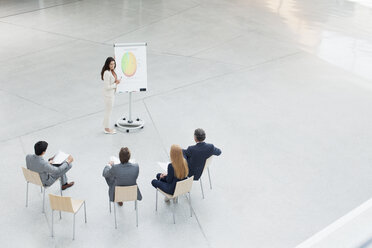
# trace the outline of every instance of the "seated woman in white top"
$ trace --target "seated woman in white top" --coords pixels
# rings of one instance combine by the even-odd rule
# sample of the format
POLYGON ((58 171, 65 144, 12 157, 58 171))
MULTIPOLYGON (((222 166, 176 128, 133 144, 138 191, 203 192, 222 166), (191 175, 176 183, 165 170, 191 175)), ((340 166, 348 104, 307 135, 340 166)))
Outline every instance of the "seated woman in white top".
POLYGON ((105 106, 103 126, 104 126, 104 133, 109 134, 114 134, 116 133, 115 129, 110 129, 110 119, 114 102, 115 94, 117 85, 119 84, 121 79, 117 79, 117 76, 115 72, 116 64, 115 59, 109 56, 106 60, 101 72, 101 78, 104 82, 104 86, 103 93, 105 106))

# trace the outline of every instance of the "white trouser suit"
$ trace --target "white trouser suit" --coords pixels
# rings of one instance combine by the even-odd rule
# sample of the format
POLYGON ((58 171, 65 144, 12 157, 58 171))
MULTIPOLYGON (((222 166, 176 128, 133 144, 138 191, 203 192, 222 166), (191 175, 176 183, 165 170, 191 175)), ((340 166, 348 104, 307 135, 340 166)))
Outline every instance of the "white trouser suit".
POLYGON ((105 108, 104 115, 104 119, 103 124, 104 128, 110 128, 110 119, 112 112, 115 96, 116 89, 117 85, 115 82, 115 78, 111 72, 112 71, 106 70, 104 73, 103 77, 104 81, 104 87, 103 92, 105 108))

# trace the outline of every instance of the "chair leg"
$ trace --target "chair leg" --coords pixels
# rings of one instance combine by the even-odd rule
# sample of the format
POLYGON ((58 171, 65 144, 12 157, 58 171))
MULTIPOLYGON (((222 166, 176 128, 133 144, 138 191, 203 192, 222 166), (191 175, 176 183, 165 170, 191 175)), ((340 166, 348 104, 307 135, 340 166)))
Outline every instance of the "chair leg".
POLYGON ((109 198, 109 211, 111 214, 111 202, 109 198))
POLYGON ((62 178, 60 177, 59 181, 60 179, 60 195, 63 196, 62 191, 62 178))
POLYGON ((29 189, 28 185, 29 187, 29 182, 26 182, 26 207, 28 207, 28 187, 29 189))
POLYGON ((190 209, 190 217, 192 217, 192 211, 191 198, 191 194, 189 191, 188 195, 189 193, 189 198, 188 198, 190 209))
POLYGON ((201 187, 202 197, 204 200, 204 193, 203 189, 202 180, 203 179, 199 178, 200 185, 201 187))
POLYGON ((209 167, 207 169, 209 180, 210 185, 210 189, 212 189, 212 186, 210 174, 209 167))
POLYGON ((117 229, 117 225, 116 214, 116 205, 114 201, 114 209, 115 223, 115 229, 117 229))
POLYGON ((136 215, 136 225, 138 228, 138 205, 136 204, 138 204, 136 199, 135 203, 136 215))
POLYGON ((175 206, 176 206, 174 202, 173 205, 173 211, 172 212, 173 216, 173 220, 174 224, 176 223, 175 220, 175 206))
POLYGON ((73 241, 75 238, 75 214, 74 212, 73 219, 73 241))
POLYGON ((52 231, 51 229, 52 237, 54 237, 54 228, 53 230, 54 226, 54 220, 53 216, 54 210, 52 210, 52 219, 51 217, 52 225, 52 229, 51 227, 52 231))
POLYGON ((158 189, 156 189, 156 210, 157 212, 158 200, 158 189))
POLYGON ((85 219, 85 223, 87 223, 86 210, 86 203, 84 200, 84 211, 85 219))
POLYGON ((42 213, 45 213, 45 187, 44 189, 43 196, 43 200, 42 213))

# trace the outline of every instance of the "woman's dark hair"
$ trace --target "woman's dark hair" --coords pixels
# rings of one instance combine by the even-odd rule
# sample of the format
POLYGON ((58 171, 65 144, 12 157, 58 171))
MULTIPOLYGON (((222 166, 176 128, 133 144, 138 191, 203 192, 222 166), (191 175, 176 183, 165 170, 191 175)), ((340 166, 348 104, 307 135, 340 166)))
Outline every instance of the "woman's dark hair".
POLYGON ((101 79, 104 80, 103 77, 104 73, 106 70, 110 70, 110 67, 109 66, 112 61, 114 61, 115 63, 115 67, 113 68, 116 68, 116 63, 115 59, 112 57, 108 57, 106 60, 101 72, 101 79))
POLYGON ((48 146, 48 143, 45 141, 41 141, 37 142, 34 146, 35 154, 39 156, 44 152, 45 152, 48 146))
POLYGON ((123 147, 120 149, 119 156, 120 162, 123 164, 127 163, 129 161, 131 154, 128 148, 127 147, 123 147))

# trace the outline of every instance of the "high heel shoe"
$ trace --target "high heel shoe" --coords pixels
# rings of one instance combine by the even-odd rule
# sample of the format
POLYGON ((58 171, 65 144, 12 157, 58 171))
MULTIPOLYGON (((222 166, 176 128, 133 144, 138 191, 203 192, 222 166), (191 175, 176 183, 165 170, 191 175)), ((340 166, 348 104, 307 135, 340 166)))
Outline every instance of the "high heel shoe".
POLYGON ((114 129, 110 130, 112 131, 108 131, 104 130, 104 133, 107 134, 116 134, 116 130, 114 129))

